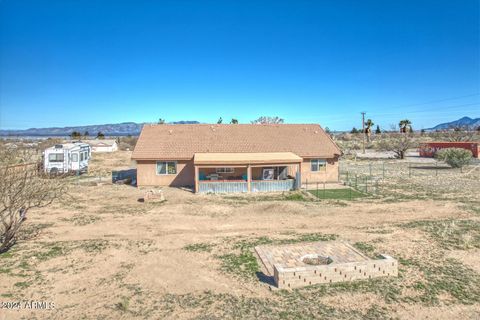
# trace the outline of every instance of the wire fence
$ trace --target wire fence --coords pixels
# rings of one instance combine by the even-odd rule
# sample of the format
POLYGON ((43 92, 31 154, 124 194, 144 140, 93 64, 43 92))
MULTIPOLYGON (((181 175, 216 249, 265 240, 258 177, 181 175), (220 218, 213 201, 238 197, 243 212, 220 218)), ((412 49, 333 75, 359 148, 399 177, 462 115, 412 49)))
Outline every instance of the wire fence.
POLYGON ((442 162, 434 161, 400 161, 342 161, 339 165, 339 181, 345 185, 365 194, 379 195, 382 194, 392 194, 392 192, 409 192, 409 187, 414 187, 418 191, 425 191, 433 193, 439 193, 454 188, 458 190, 465 188, 467 191, 477 183, 480 172, 480 163, 474 159, 469 166, 461 168, 453 168, 442 162))

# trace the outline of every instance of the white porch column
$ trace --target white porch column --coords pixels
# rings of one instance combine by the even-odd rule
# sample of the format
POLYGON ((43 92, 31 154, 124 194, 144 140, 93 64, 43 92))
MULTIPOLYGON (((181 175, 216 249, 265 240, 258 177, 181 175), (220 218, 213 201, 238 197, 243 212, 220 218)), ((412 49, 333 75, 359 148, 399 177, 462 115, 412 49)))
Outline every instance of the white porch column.
POLYGON ((251 192, 251 167, 249 164, 247 167, 247 191, 250 192, 251 192))

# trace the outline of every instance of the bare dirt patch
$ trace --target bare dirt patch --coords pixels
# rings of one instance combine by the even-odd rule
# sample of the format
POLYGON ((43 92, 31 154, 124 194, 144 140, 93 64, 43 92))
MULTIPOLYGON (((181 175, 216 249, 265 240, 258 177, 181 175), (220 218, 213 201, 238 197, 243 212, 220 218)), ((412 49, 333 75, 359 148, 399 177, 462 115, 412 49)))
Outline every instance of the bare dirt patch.
MULTIPOLYGON (((387 201, 383 198, 362 198, 340 204, 327 201, 298 201, 279 196, 239 196, 195 195, 188 191, 172 188, 164 188, 166 203, 138 203, 146 190, 124 185, 113 185, 106 179, 96 186, 72 183, 70 190, 74 200, 31 212, 24 228, 35 237, 26 236, 9 252, 0 256, 0 292, 2 301, 35 299, 55 302, 55 310, 2 310, 2 316, 8 319, 25 318, 54 319, 103 318, 107 319, 194 318, 245 318, 249 319, 334 317, 351 319, 433 317, 474 318, 478 313, 478 299, 480 295, 476 241, 479 216, 473 209, 453 196, 445 199, 402 198, 401 202, 387 201), (329 286, 322 285, 293 291, 271 291, 252 250, 258 244, 318 241, 331 238, 356 243, 365 254, 386 253, 398 259, 400 276, 396 278, 329 286)), ((92 172, 130 167, 129 152, 100 155, 92 164, 92 172)), ((462 197, 468 197, 472 185, 465 185, 462 197)))

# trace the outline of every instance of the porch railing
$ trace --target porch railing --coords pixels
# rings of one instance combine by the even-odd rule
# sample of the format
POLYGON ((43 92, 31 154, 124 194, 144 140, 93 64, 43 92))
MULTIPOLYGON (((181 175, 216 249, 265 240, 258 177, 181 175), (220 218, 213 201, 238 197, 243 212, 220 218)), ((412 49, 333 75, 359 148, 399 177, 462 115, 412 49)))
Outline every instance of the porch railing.
POLYGON ((224 182, 216 181, 218 182, 203 181, 199 181, 199 192, 202 193, 239 193, 248 191, 248 185, 246 181, 244 182, 224 182))
POLYGON ((294 187, 294 179, 288 179, 286 180, 282 180, 260 181, 252 181, 251 184, 251 191, 254 192, 267 192, 284 191, 288 191, 293 189, 294 187))
MULTIPOLYGON (((248 185, 247 181, 199 181, 199 193, 237 193, 248 192, 248 185)), ((277 180, 265 181, 255 180, 251 182, 251 192, 265 192, 288 191, 294 189, 295 185, 295 179, 288 179, 286 180, 277 180)))

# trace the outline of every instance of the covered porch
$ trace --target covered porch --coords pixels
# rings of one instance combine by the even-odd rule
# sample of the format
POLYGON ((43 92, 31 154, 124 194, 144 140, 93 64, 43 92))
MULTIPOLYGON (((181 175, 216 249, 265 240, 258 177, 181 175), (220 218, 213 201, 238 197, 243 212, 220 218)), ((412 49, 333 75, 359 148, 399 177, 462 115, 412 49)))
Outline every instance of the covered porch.
POLYGON ((301 181, 300 176, 302 162, 302 158, 290 152, 282 152, 278 153, 196 153, 194 156, 195 180, 195 193, 224 193, 257 192, 288 191, 297 188, 297 181, 301 181))

